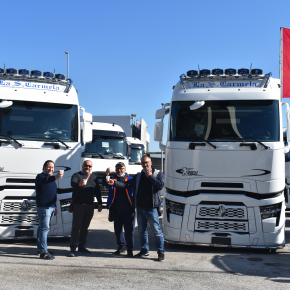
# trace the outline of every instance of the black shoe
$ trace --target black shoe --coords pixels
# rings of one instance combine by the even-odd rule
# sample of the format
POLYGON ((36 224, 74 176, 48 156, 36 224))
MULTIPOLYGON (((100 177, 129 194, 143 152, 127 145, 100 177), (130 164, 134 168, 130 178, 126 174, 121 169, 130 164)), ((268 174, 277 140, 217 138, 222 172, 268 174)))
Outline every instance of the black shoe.
MULTIPOLYGON (((55 253, 52 251, 46 251, 48 252, 52 255, 55 253)), ((40 255, 40 250, 38 250, 37 255, 40 255)))
POLYGON ((133 252, 130 248, 128 251, 127 249, 127 257, 133 257, 133 252))
POLYGON ((120 255, 120 254, 125 252, 126 250, 126 248, 124 247, 120 247, 112 254, 116 255, 120 255))
POLYGON ((149 251, 147 251, 147 249, 142 248, 140 252, 137 254, 133 256, 136 257, 142 257, 142 258, 146 256, 149 256, 149 251))
POLYGON ((163 261, 165 257, 164 252, 160 251, 158 253, 158 261, 163 261))
POLYGON ((71 249, 70 253, 69 253, 68 257, 76 257, 76 253, 75 249, 71 249))
POLYGON ((44 252, 40 254, 40 259, 52 260, 56 258, 48 252, 44 252))
POLYGON ((79 247, 78 249, 78 253, 79 252, 87 254, 91 254, 91 252, 83 246, 84 247, 79 247))

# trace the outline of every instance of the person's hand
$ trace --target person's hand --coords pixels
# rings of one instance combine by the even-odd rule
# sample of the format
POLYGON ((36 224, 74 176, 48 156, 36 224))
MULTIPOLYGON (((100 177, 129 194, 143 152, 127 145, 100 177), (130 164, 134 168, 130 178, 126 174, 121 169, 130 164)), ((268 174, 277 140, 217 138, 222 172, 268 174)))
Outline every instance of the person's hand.
POLYGON ((148 169, 149 170, 146 170, 145 176, 148 177, 152 175, 152 170, 148 169))
POLYGON ((62 172, 58 172, 56 176, 55 177, 56 181, 57 180, 63 177, 63 173, 62 172))
POLYGON ((86 180, 82 179, 79 184, 79 186, 84 186, 85 185, 85 181, 86 180))
POLYGON ((107 181, 108 184, 112 186, 114 185, 114 180, 110 179, 111 180, 107 181))
POLYGON ((57 216, 58 210, 57 212, 57 208, 55 208, 54 212, 54 216, 57 216))
POLYGON ((102 206, 98 206, 98 212, 101 212, 102 210, 102 206))
POLYGON ((111 172, 110 166, 109 168, 107 168, 106 173, 107 177, 111 172))

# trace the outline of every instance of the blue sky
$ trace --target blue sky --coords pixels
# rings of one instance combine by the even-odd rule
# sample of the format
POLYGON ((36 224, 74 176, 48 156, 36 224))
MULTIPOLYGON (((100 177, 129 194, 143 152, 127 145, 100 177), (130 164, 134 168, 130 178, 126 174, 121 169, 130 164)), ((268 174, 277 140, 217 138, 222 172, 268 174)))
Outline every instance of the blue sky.
POLYGON ((49 71, 66 74, 66 56, 63 51, 69 51, 70 67, 69 75, 79 93, 80 105, 84 106, 86 110, 94 115, 126 115, 137 114, 137 119, 143 116, 148 126, 148 131, 151 136, 150 151, 158 151, 158 145, 153 139, 155 111, 161 107, 161 103, 170 101, 172 93, 172 86, 176 84, 180 75, 191 69, 197 69, 198 65, 201 69, 250 67, 263 69, 264 73, 272 72, 274 77, 279 78, 279 47, 280 27, 290 28, 289 0, 273 1, 267 0, 245 1, 219 0, 196 1, 150 0, 109 0, 103 1, 95 0, 29 1, 5 1, 1 0, 1 42, 0 67, 10 68, 49 71))

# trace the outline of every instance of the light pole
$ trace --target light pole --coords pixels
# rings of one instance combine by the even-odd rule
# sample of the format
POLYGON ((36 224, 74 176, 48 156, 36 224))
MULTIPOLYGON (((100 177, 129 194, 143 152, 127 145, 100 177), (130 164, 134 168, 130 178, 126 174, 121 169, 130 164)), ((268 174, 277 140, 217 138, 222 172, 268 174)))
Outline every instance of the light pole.
POLYGON ((68 51, 65 51, 65 53, 67 56, 67 80, 69 77, 69 55, 68 51))
POLYGON ((133 138, 133 129, 134 121, 134 117, 136 117, 136 114, 131 114, 131 121, 132 119, 131 126, 131 135, 133 138))

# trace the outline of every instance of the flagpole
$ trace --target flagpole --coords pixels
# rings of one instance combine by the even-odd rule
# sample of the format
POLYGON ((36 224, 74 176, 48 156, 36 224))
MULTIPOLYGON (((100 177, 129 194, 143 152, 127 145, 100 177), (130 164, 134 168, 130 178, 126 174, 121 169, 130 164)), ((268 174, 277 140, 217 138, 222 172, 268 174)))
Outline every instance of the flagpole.
POLYGON ((280 60, 279 62, 280 66, 279 73, 280 83, 281 91, 280 89, 281 96, 280 98, 282 102, 283 94, 283 27, 281 27, 280 30, 280 60))

